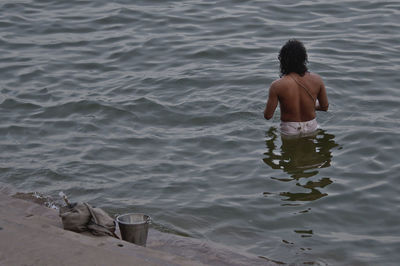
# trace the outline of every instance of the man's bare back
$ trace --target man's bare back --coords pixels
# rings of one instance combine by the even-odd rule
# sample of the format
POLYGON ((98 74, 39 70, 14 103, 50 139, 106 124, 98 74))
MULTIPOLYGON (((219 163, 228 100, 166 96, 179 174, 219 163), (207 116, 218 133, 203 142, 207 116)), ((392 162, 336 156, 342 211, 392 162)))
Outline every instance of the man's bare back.
POLYGON ((273 82, 270 87, 268 100, 264 112, 264 116, 267 120, 271 119, 279 102, 281 114, 281 122, 280 127, 282 135, 302 135, 315 132, 318 128, 318 124, 316 120, 316 110, 327 111, 329 105, 325 86, 321 78, 316 74, 310 73, 307 68, 308 56, 303 43, 295 39, 291 39, 286 42, 279 52, 280 70, 281 78, 273 82))
POLYGON ((279 79, 274 81, 271 85, 269 92, 268 102, 264 111, 264 117, 267 119, 271 119, 278 104, 280 104, 281 116, 281 120, 285 122, 303 122, 312 120, 316 117, 315 110, 327 111, 329 105, 325 86, 319 75, 308 72, 301 76, 295 72, 288 74, 279 79))

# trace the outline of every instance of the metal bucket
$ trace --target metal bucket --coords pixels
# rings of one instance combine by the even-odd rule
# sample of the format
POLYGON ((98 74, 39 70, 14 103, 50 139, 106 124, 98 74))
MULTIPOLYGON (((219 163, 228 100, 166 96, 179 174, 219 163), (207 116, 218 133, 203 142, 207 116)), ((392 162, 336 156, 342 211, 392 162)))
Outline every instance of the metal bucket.
POLYGON ((126 214, 120 215, 116 217, 121 234, 122 239, 129 242, 133 243, 137 245, 146 246, 147 237, 148 235, 148 228, 151 221, 150 216, 140 213, 130 213, 126 214))

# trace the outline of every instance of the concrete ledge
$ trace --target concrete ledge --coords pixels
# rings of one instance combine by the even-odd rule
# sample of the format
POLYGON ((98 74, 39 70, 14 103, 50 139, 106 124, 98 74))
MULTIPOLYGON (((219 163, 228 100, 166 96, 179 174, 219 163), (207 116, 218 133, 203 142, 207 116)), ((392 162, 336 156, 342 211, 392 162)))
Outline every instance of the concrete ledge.
POLYGON ((110 237, 96 237, 89 235, 76 233, 64 230, 57 211, 35 203, 15 198, 0 190, 0 265, 105 265, 116 265, 120 266, 127 265, 276 265, 270 261, 245 254, 241 254, 225 247, 210 242, 163 233, 154 230, 150 230, 146 248, 110 237))

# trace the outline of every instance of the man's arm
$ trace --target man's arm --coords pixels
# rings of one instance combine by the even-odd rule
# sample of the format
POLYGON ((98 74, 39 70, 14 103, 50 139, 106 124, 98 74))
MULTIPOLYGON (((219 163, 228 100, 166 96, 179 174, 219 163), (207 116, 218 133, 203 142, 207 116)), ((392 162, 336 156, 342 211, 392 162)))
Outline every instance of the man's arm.
POLYGON ((316 110, 321 111, 327 111, 329 106, 329 102, 328 101, 326 89, 324 84, 321 78, 321 83, 320 90, 318 94, 317 99, 318 99, 316 103, 316 110))
POLYGON ((264 112, 264 118, 268 120, 272 118, 273 115, 278 104, 278 100, 277 89, 276 85, 273 83, 270 88, 269 90, 269 94, 268 99, 264 112))

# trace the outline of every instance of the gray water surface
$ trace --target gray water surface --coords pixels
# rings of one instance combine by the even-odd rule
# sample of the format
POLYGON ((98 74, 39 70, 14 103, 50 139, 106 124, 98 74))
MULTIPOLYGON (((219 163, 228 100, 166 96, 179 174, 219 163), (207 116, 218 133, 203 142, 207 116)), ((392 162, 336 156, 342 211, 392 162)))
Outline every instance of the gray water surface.
POLYGON ((169 232, 213 241, 281 263, 332 265, 395 265, 400 259, 400 202, 399 197, 400 91, 400 1, 205 1, 134 1, 22 0, 0 2, 0 181, 12 185, 22 191, 36 191, 55 197, 63 190, 73 201, 87 201, 112 213, 144 212, 152 217, 156 227, 169 232), (321 75, 327 87, 330 104, 329 113, 318 112, 318 121, 322 129, 316 136, 293 140, 281 138, 279 131, 279 113, 270 121, 265 121, 262 115, 270 82, 279 77, 278 51, 289 38, 301 39, 309 50, 310 70, 321 75))

